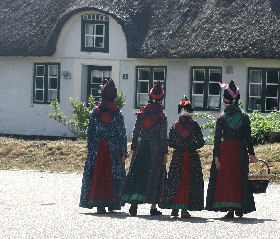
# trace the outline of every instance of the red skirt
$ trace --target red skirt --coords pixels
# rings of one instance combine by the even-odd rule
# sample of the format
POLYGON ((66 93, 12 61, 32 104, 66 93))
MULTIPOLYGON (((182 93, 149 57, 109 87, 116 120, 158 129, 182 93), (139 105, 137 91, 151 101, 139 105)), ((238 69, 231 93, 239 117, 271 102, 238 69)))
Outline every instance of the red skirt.
POLYGON ((189 196, 190 184, 191 168, 190 161, 190 153, 188 152, 184 152, 183 156, 181 173, 181 177, 177 192, 175 196, 169 203, 167 207, 167 208, 176 209, 183 209, 187 210, 188 200, 189 196))
POLYGON ((219 160, 221 167, 217 172, 216 183, 216 189, 215 194, 214 203, 213 207, 215 208, 230 207, 241 208, 242 204, 242 188, 240 162, 240 158, 239 141, 225 141, 221 142, 220 149, 220 155, 219 160))
POLYGON ((93 179, 90 193, 89 198, 90 203, 94 206, 109 206, 113 199, 112 173, 110 152, 108 140, 105 142, 104 140, 100 140, 98 147, 97 153, 97 157, 94 169, 93 179))

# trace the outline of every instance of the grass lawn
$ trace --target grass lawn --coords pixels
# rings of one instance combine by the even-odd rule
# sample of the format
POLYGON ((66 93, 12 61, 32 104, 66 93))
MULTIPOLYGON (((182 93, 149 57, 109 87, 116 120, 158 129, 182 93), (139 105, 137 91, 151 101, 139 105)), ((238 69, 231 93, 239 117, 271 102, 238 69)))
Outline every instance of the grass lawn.
MULTIPOLYGON (((55 141, 45 140, 27 140, 4 137, 0 137, 0 169, 31 169, 43 171, 70 172, 82 173, 85 159, 87 154, 87 144, 83 141, 59 140, 55 141)), ((280 184, 280 143, 275 143, 273 144, 259 145, 255 147, 255 152, 257 157, 266 161, 270 165, 272 176, 272 181, 280 184)), ((212 155, 213 145, 205 145, 199 152, 205 178, 208 178, 212 160, 212 155)), ((262 172, 266 172, 266 168, 261 163, 250 165, 250 171, 258 173, 262 172)), ((128 169, 131 156, 131 152, 129 149, 129 156, 126 163, 126 168, 128 169)), ((170 152, 167 166, 169 166, 173 149, 169 149, 170 152)), ((127 148, 130 149, 130 142, 127 148)))

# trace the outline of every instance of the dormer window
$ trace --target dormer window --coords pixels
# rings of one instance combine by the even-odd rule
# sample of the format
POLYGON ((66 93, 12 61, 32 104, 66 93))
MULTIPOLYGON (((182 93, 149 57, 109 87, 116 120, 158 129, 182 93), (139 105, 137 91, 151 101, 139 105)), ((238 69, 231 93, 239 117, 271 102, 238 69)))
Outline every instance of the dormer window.
POLYGON ((82 34, 81 39, 81 51, 92 52, 99 52, 108 53, 109 51, 109 17, 107 16, 102 15, 98 14, 87 14, 82 16, 81 33, 82 34))

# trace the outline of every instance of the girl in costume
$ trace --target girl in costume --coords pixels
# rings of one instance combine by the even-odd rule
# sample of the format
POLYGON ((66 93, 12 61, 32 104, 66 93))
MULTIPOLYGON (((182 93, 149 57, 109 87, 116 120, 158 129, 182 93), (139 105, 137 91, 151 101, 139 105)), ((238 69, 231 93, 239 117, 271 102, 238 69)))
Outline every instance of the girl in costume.
POLYGON ((105 207, 108 207, 109 211, 121 209, 120 195, 125 178, 125 166, 124 162, 127 154, 127 138, 123 114, 118 108, 114 101, 117 95, 117 90, 112 79, 105 81, 101 91, 101 102, 94 109, 91 113, 87 131, 88 155, 85 164, 83 176, 80 200, 80 207, 89 208, 97 207, 97 213, 106 213, 105 207))
POLYGON ((132 160, 130 166, 129 172, 127 176, 126 181, 122 195, 121 201, 131 203, 129 213, 133 216, 137 215, 138 204, 146 203, 150 203, 152 204, 150 212, 151 215, 161 215, 161 212, 157 210, 156 205, 160 199, 163 187, 164 179, 166 175, 166 171, 165 167, 167 160, 168 149, 167 140, 167 118, 163 112, 162 103, 164 96, 164 92, 161 83, 157 82, 151 90, 149 96, 149 101, 147 105, 138 111, 136 123, 134 128, 131 148, 133 152, 132 160))
POLYGON ((224 91, 223 100, 225 110, 217 120, 215 131, 213 156, 214 158, 211 169, 206 202, 206 209, 212 211, 217 211, 228 212, 223 218, 234 218, 234 213, 238 216, 242 217, 244 213, 249 213, 256 210, 253 195, 248 188, 248 170, 249 162, 257 162, 258 160, 255 155, 252 143, 250 123, 248 115, 244 113, 238 105, 238 102, 240 98, 239 89, 232 80, 229 85, 220 83, 221 87, 227 87, 224 91))
POLYGON ((164 192, 160 206, 162 208, 172 209, 171 216, 177 217, 178 215, 179 209, 181 209, 181 218, 190 218, 191 216, 187 210, 204 210, 204 184, 201 163, 198 154, 196 150, 204 146, 205 141, 204 141, 201 129, 197 122, 193 120, 191 116, 193 112, 191 103, 185 96, 182 101, 179 102, 178 109, 179 119, 171 128, 169 134, 169 146, 174 149, 172 159, 169 170, 167 181, 164 188, 164 192))

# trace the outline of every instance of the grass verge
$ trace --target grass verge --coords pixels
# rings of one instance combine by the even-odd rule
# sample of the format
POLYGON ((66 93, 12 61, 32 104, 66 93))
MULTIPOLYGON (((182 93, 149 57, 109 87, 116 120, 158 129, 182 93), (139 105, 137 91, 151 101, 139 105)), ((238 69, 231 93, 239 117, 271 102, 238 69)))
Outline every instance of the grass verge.
MULTIPOLYGON (((82 173, 87 152, 87 144, 83 141, 59 140, 55 141, 45 140, 27 140, 4 137, 0 137, 0 169, 30 169, 43 171, 68 172, 82 173)), ((260 145, 255 147, 256 156, 260 159, 265 160, 270 165, 272 178, 272 182, 280 183, 280 143, 270 144, 260 145)), ((208 179, 212 160, 212 155, 213 145, 205 145, 202 149, 198 150, 202 164, 204 176, 208 179)), ((266 172, 265 166, 259 163, 250 165, 250 171, 259 173, 262 172, 266 172)), ((128 170, 132 152, 129 149, 129 155, 126 164, 126 169, 128 170)), ((167 168, 169 167, 172 153, 172 149, 169 149, 169 154, 167 168)), ((127 148, 130 149, 130 142, 127 148)))

